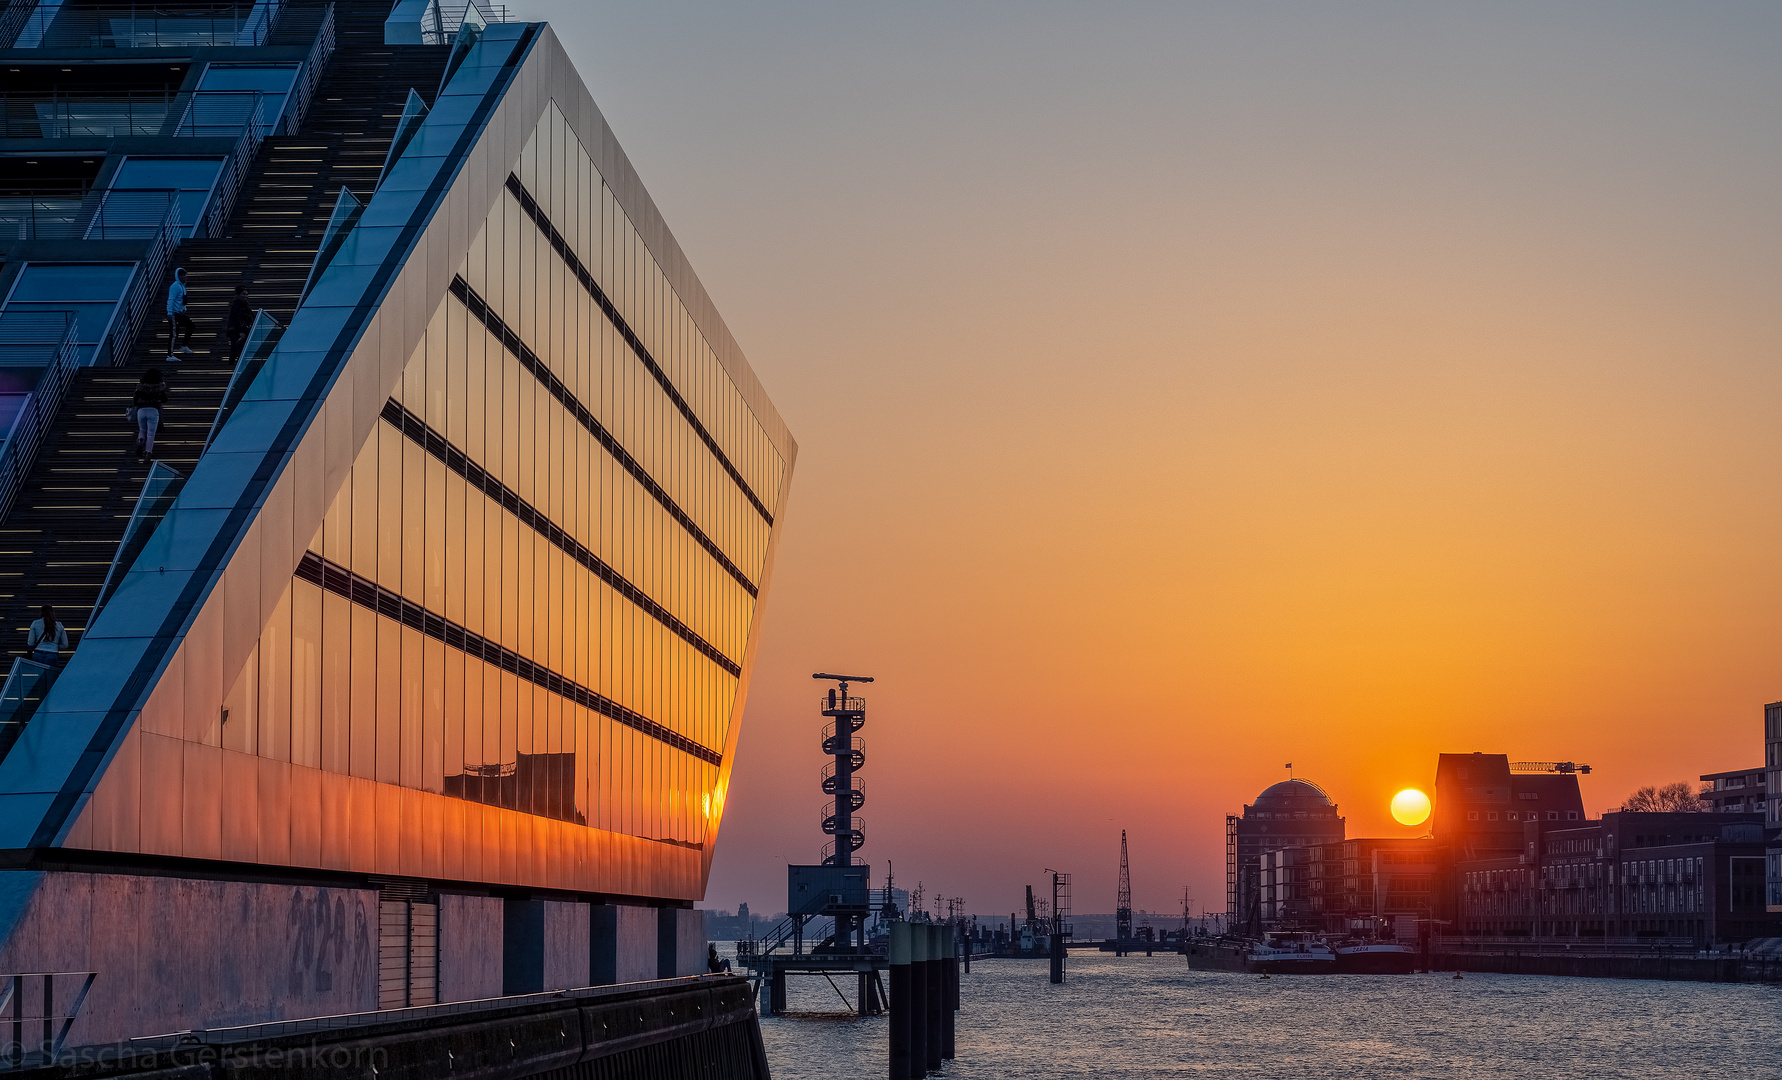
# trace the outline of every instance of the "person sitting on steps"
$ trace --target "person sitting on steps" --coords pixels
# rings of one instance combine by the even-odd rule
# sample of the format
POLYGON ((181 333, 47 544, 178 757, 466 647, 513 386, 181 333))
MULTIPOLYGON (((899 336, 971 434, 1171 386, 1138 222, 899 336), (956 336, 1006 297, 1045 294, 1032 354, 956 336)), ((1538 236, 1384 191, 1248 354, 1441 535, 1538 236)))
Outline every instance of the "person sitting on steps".
POLYGON ((40 608, 40 618, 33 622, 28 631, 29 660, 53 669, 60 667, 62 652, 69 648, 69 639, 64 625, 56 620, 53 606, 45 604, 40 608))
POLYGON ((162 410, 167 400, 167 391, 160 369, 151 367, 145 371, 134 391, 131 410, 138 432, 135 450, 138 459, 152 456, 156 431, 159 425, 162 410))
POLYGON ((179 361, 179 353, 190 354, 194 351, 189 345, 195 326, 187 311, 187 298, 186 273, 184 268, 177 268, 167 297, 167 311, 172 327, 170 338, 168 360, 179 361))

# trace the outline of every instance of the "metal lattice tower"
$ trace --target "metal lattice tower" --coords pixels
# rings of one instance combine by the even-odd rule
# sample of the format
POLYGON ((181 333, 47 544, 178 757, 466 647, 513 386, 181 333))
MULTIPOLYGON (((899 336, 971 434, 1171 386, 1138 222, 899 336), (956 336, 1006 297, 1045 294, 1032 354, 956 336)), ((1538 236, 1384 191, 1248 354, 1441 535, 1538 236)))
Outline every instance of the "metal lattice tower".
POLYGON ((1132 936, 1132 903, 1126 831, 1122 830, 1119 865, 1116 910, 1116 939, 1122 941, 1130 940, 1132 936))
POLYGON ((825 865, 852 865, 852 854, 864 845, 863 820, 855 816, 865 800, 864 789, 854 775, 864 764, 864 743, 856 736, 865 724, 864 699, 847 695, 850 682, 873 682, 872 677, 816 673, 812 678, 838 682, 838 688, 829 690, 821 703, 822 714, 832 720, 823 730, 823 752, 834 759, 822 769, 821 782, 824 794, 833 797, 833 805, 824 807, 821 830, 833 838, 825 847, 821 861, 825 865))

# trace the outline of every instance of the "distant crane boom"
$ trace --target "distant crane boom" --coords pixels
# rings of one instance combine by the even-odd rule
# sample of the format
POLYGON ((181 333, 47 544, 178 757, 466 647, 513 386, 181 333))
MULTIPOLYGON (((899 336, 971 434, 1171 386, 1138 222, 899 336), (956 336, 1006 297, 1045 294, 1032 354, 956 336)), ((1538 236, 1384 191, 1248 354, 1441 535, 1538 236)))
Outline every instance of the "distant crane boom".
POLYGON ((1536 773, 1582 774, 1589 775, 1593 768, 1589 765, 1566 761, 1564 762, 1514 762, 1509 765, 1512 772, 1536 773))
POLYGON ((1132 904, 1126 831, 1122 829, 1119 865, 1116 908, 1116 940, 1125 941, 1132 939, 1132 904))

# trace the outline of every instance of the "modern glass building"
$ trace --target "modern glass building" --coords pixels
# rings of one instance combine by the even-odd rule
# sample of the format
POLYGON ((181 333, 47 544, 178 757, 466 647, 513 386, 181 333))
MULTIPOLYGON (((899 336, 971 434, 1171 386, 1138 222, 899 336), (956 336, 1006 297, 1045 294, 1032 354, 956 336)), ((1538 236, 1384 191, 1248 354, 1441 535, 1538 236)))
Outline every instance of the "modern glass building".
POLYGON ((0 271, 0 354, 19 415, 0 457, 5 634, 16 658, 0 701, 0 974, 53 971, 91 980, 70 1043, 703 971, 705 936, 696 918, 719 825, 796 446, 550 29, 410 0, 381 6, 164 4, 150 17, 125 5, 42 1, 0 15, 5 67, 33 97, 11 96, 0 154, 19 240, 0 271), (123 409, 141 369, 161 368, 171 392, 155 463, 133 461, 123 409), (26 658, 26 626, 48 601, 72 638, 59 671, 26 658), (194 351, 173 363, 163 305, 176 266, 189 272, 194 351), (257 320, 243 343, 219 333, 233 284, 247 285, 257 320))

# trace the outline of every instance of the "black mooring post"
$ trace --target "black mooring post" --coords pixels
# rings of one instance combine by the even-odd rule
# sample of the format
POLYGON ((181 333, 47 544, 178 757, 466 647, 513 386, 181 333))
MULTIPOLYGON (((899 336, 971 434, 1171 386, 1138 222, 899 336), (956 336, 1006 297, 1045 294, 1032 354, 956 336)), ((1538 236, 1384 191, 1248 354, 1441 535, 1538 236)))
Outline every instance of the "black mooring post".
POLYGON ((1062 934, 1052 934, 1050 938, 1050 983, 1055 984, 1060 984, 1064 982, 1065 966, 1065 942, 1062 934))
POLYGON ((786 972, 777 966, 772 969, 770 987, 770 1014, 776 1016, 784 1015, 787 1011, 786 972))
POLYGON ((957 927, 950 925, 943 928, 942 941, 945 952, 942 969, 944 990, 941 1025, 942 1037, 941 1054, 944 1060, 955 1059, 955 1012, 958 1007, 958 971, 957 950, 958 946, 957 927))
POLYGON ((910 925, 899 921, 890 926, 889 959, 890 1001, 889 1024, 889 1068, 890 1080, 911 1080, 910 1003, 911 951, 910 925))
POLYGON ((937 925, 931 928, 931 958, 929 1010, 930 1038, 930 1072, 940 1072, 941 1066, 932 1062, 944 1061, 944 1052, 948 997, 946 973, 945 927, 937 925))
POLYGON ((920 1080, 927 1075, 927 965, 928 943, 925 927, 910 923, 910 964, 909 969, 908 1020, 910 1036, 909 1077, 913 1080, 920 1080))

